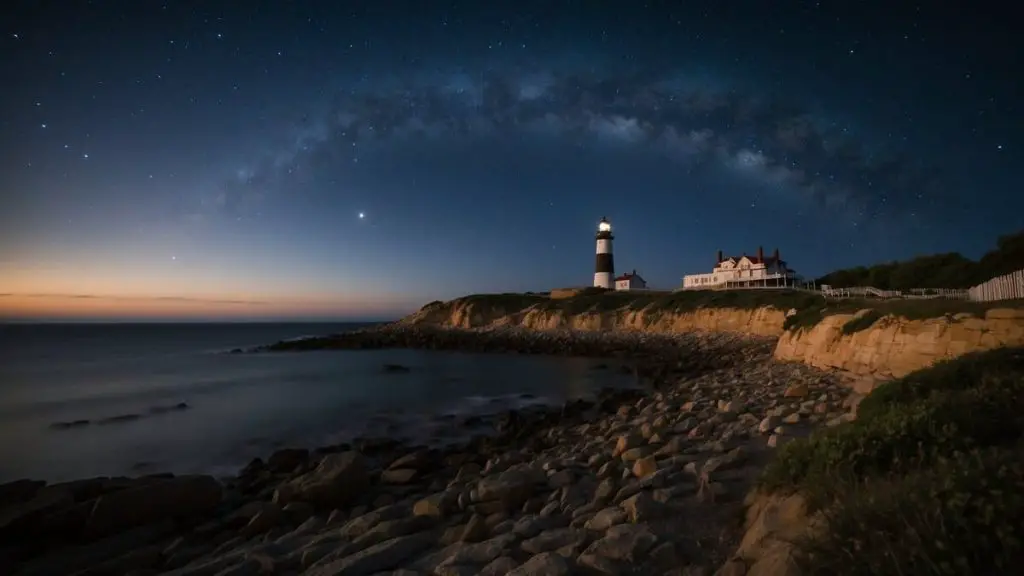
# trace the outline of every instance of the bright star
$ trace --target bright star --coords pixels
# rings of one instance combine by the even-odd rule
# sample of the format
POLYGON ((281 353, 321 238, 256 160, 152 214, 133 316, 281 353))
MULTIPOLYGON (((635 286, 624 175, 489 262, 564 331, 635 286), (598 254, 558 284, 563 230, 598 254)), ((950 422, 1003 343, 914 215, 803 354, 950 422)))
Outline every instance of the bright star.
POLYGON ((359 213, 358 214, 358 218, 361 219, 365 219, 365 213, 361 212, 359 213))

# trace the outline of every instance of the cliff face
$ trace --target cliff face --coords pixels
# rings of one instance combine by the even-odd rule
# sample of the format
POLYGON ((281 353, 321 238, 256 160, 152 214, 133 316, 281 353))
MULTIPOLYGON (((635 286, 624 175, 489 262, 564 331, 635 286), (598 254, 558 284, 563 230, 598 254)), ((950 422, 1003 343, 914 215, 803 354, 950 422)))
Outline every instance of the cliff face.
POLYGON ((542 306, 534 305, 519 309, 510 309, 465 299, 433 304, 401 321, 408 324, 424 324, 456 328, 481 328, 511 326, 536 330, 570 329, 588 331, 615 330, 657 333, 674 333, 694 331, 732 332, 760 336, 773 337, 782 335, 786 311, 765 307, 748 309, 730 308, 702 308, 685 312, 676 312, 644 308, 637 310, 623 308, 607 311, 583 311, 578 313, 547 309, 542 306))
POLYGON ((730 332, 758 336, 779 338, 775 353, 778 360, 803 362, 821 368, 835 368, 863 377, 863 383, 899 377, 943 359, 1002 346, 1024 345, 1024 309, 989 309, 982 318, 965 313, 914 321, 891 315, 881 317, 870 325, 850 334, 843 334, 843 326, 862 315, 878 311, 864 310, 855 314, 843 313, 828 315, 812 327, 786 331, 783 327, 789 311, 769 305, 728 306, 702 305, 667 309, 656 301, 631 300, 601 309, 601 298, 573 306, 571 298, 553 306, 551 299, 538 295, 505 295, 487 297, 469 297, 431 304, 400 322, 406 324, 459 328, 516 327, 535 330, 571 329, 585 331, 617 330, 656 333, 676 333, 694 331, 730 332))
POLYGON ((892 316, 882 317, 866 329, 850 334, 842 334, 843 325, 858 315, 840 314, 828 316, 811 328, 783 333, 778 343, 775 354, 776 359, 799 361, 821 368, 834 368, 879 379, 897 378, 941 360, 958 356, 970 352, 986 350, 998 347, 1024 345, 1024 310, 1012 309, 991 309, 981 318, 965 314, 922 320, 913 320, 892 316))

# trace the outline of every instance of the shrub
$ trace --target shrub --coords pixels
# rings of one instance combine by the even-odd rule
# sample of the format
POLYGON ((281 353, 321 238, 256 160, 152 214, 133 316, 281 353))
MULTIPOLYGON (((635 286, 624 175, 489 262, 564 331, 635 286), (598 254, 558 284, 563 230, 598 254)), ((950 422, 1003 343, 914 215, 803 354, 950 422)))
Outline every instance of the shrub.
POLYGON ((878 320, 884 316, 878 309, 870 309, 846 322, 841 329, 842 334, 849 335, 871 327, 878 320))
POLYGON ((924 466, 935 460, 963 450, 1015 442, 1024 432, 1024 397, 1021 393, 1020 375, 1024 372, 1017 372, 1017 381, 1007 380, 1004 386, 981 385, 931 391, 925 398, 910 402, 882 403, 859 415, 856 421, 817 433, 806 439, 792 442, 780 449, 778 456, 767 466, 761 480, 762 486, 771 490, 803 490, 819 505, 826 505, 835 494, 830 477, 863 478, 910 470, 924 466))
POLYGON ((1017 533, 1024 516, 1024 348, 978 352, 941 363, 879 387, 861 403, 856 421, 825 430, 784 446, 762 475, 761 486, 770 490, 803 492, 812 510, 822 510, 828 528, 798 542, 796 559, 806 574, 840 575, 937 574, 1011 574, 1024 559, 1024 545, 1017 533))
POLYGON ((934 462, 932 467, 903 476, 896 476, 849 486, 825 514, 828 530, 798 544, 797 562, 806 574, 827 576, 913 574, 1015 574, 1024 556, 1019 528, 1024 522, 1024 468, 1021 450, 985 449, 955 454, 934 462))
POLYGON ((941 362, 908 375, 901 379, 885 383, 878 387, 860 403, 858 410, 859 420, 870 419, 894 406, 905 405, 928 398, 932 394, 943 391, 973 388, 1000 389, 1004 388, 1024 394, 1024 348, 1001 348, 988 351, 977 352, 941 362))

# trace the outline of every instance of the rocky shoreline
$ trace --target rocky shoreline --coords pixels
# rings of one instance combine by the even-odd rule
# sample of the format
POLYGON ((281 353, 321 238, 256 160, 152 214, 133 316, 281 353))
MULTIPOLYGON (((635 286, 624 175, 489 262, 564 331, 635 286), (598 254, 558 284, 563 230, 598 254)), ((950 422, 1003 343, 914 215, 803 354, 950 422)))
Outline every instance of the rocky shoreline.
POLYGON ((395 323, 327 336, 284 341, 247 350, 235 349, 230 353, 297 352, 331 350, 360 350, 399 348, 487 353, 524 354, 602 358, 630 367, 639 377, 657 386, 668 381, 673 374, 695 375, 741 359, 753 348, 770 351, 778 339, 725 333, 699 332, 652 334, 636 331, 583 331, 561 330, 538 331, 512 327, 473 329, 446 328, 395 323))
MULTIPOLYGON (((557 408, 507 412, 494 419, 494 434, 476 436, 466 444, 442 448, 406 445, 387 439, 366 439, 316 450, 286 449, 250 463, 236 477, 220 481, 208 476, 155 475, 138 478, 98 478, 51 485, 24 479, 0 487, 0 573, 18 575, 189 575, 307 574, 311 575, 586 574, 711 574, 736 549, 744 498, 773 448, 818 426, 846 420, 849 389, 833 374, 771 359, 771 343, 711 335, 668 337, 538 334, 535 349, 566 344, 574 354, 603 349, 605 357, 629 360, 655 384, 650 390, 604 390, 595 402, 574 401, 557 408)), ((429 344, 424 330, 393 329, 322 339, 319 349, 381 345, 414 340, 444 350, 471 335, 453 331, 429 344)), ((506 331, 471 349, 496 351, 523 335, 506 331)), ((311 349, 308 342, 275 344, 268 349, 311 349)))

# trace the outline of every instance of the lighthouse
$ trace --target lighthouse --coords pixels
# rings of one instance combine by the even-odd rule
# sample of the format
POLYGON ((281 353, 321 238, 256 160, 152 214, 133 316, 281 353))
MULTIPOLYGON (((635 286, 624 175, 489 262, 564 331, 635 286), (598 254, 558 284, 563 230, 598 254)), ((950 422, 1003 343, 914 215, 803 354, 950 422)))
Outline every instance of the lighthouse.
POLYGON ((598 225, 598 230, 596 236, 596 264, 594 278, 594 287, 610 289, 614 289, 614 266, 612 250, 612 244, 613 238, 611 225, 606 218, 602 218, 598 225))

